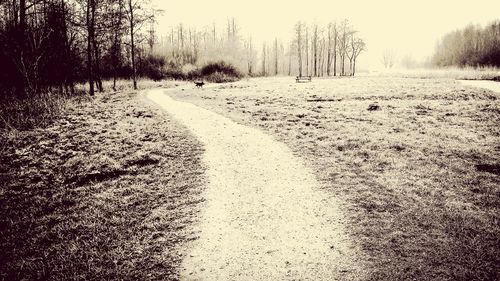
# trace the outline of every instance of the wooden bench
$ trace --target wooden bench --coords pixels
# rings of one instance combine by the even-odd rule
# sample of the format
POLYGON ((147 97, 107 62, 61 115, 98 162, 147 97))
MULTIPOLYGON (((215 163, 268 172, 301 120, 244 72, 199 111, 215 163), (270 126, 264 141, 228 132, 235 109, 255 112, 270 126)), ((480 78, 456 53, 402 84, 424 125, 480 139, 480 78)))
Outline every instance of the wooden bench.
POLYGON ((297 83, 302 82, 311 82, 311 78, 313 77, 309 76, 296 76, 296 81, 297 83))
POLYGON ((204 85, 205 84, 204 81, 194 81, 195 84, 197 88, 202 88, 204 85))

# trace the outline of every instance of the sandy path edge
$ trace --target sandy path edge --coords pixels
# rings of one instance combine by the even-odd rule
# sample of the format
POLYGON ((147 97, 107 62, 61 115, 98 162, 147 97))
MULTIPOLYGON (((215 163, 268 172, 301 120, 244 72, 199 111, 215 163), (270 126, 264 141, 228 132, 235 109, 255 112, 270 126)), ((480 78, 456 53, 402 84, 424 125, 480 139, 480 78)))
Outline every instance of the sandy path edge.
POLYGON ((206 151, 203 159, 207 167, 208 186, 204 195, 207 201, 201 217, 199 240, 194 241, 188 255, 184 260, 181 271, 181 279, 186 280, 339 280, 354 275, 357 270, 352 248, 343 227, 345 222, 336 198, 319 190, 319 185, 312 174, 287 146, 258 130, 238 124, 227 118, 189 103, 177 101, 164 94, 165 89, 154 89, 147 92, 147 97, 165 110, 187 127, 204 144, 206 151))

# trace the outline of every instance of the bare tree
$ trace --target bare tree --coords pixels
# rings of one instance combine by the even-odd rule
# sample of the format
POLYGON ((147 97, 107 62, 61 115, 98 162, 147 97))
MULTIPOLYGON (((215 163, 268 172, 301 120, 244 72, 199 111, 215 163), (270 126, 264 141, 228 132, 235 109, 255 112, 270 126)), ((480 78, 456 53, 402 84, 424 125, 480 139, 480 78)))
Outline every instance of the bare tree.
POLYGON ((118 69, 121 62, 121 50, 122 38, 124 31, 124 27, 123 22, 124 18, 123 7, 123 0, 116 1, 111 1, 111 7, 110 16, 112 37, 111 40, 111 51, 110 49, 112 63, 113 73, 113 90, 116 91, 116 82, 118 74, 118 69))
POLYGON ((349 76, 353 76, 353 63, 355 52, 355 44, 354 46, 355 33, 357 32, 353 31, 349 36, 348 40, 349 42, 349 46, 348 46, 346 54, 349 60, 349 76))
POLYGON ((329 23, 328 26, 327 36, 328 40, 327 49, 327 63, 326 68, 327 76, 330 76, 330 72, 332 56, 332 23, 329 23))
POLYGON ((337 72, 337 53, 338 35, 338 29, 336 21, 333 25, 333 60, 334 76, 336 76, 337 72))
POLYGON ((263 42, 262 58, 262 76, 266 76, 266 44, 264 43, 263 42))
POLYGON ((274 47, 274 55, 275 63, 274 65, 275 75, 278 75, 278 55, 279 57, 278 50, 278 42, 277 38, 275 38, 274 47))
MULTIPOLYGON (((128 0, 126 13, 129 26, 130 40, 132 71, 133 88, 137 90, 137 76, 136 55, 135 36, 137 31, 141 29, 142 26, 145 22, 154 18, 154 13, 150 11, 146 11, 143 5, 149 4, 150 0, 128 0)), ((184 40, 182 26, 181 26, 180 30, 181 44, 181 48, 183 49, 184 40)), ((95 0, 88 0, 93 1, 95 0)))
POLYGON ((318 67, 318 26, 316 23, 314 26, 313 40, 312 44, 313 58, 313 74, 314 76, 318 76, 318 71, 317 73, 318 67))
POLYGON ((391 68, 394 66, 396 59, 397 56, 395 51, 392 49, 387 49, 383 52, 382 57, 382 62, 385 68, 391 68))
POLYGON ((299 76, 302 76, 302 35, 302 23, 299 21, 296 25, 296 33, 297 37, 296 39, 297 43, 298 55, 298 60, 299 76))
POLYGON ((306 70, 306 76, 309 76, 309 40, 309 29, 307 25, 305 25, 305 52, 306 70))
POLYGON ((347 54, 349 42, 349 38, 350 28, 348 20, 347 19, 341 22, 340 29, 339 40, 338 49, 341 62, 341 71, 340 75, 343 76, 345 75, 345 61, 347 54))
POLYGON ((356 71, 356 63, 357 59, 361 52, 365 50, 366 49, 366 45, 364 41, 360 38, 355 38, 353 37, 351 42, 351 46, 353 55, 352 64, 352 68, 351 75, 354 76, 356 71))
POLYGON ((93 45, 95 34, 94 29, 95 31, 95 0, 87 0, 86 13, 86 18, 87 40, 87 60, 89 91, 89 95, 94 96, 94 81, 93 62, 92 57, 93 45))
POLYGON ((246 43, 246 54, 247 60, 247 72, 249 76, 251 76, 253 75, 253 71, 254 57, 255 56, 253 48, 252 38, 250 37, 249 37, 246 43))

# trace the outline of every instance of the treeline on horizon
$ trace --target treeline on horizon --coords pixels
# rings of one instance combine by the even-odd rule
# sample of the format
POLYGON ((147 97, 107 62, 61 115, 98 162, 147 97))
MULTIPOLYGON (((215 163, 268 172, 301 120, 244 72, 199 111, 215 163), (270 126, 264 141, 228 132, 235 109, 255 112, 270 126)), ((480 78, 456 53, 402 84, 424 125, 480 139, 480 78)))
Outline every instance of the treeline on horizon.
POLYGON ((432 62, 435 66, 442 67, 454 66, 463 67, 500 67, 500 21, 496 21, 484 27, 474 25, 470 25, 460 30, 457 30, 446 34, 438 44, 434 55, 432 58, 432 62))
POLYGON ((276 38, 257 46, 252 37, 241 34, 239 25, 234 18, 226 20, 228 25, 221 27, 214 24, 199 29, 187 27, 182 24, 173 27, 165 34, 161 35, 153 51, 156 57, 162 58, 165 62, 168 77, 182 77, 189 76, 190 69, 195 69, 197 65, 213 61, 224 61, 234 66, 239 72, 249 76, 292 75, 322 76, 329 75, 354 75, 356 59, 366 47, 365 43, 347 20, 339 22, 332 22, 324 26, 299 22, 292 29, 294 36, 290 41, 283 41, 276 38))
POLYGON ((162 11, 155 10, 150 0, 16 0, 0 2, 0 64, 3 70, 0 74, 0 91, 3 96, 29 96, 46 92, 74 93, 75 84, 87 82, 89 94, 93 95, 95 91, 103 91, 103 80, 112 78, 114 90, 116 79, 131 79, 131 84, 136 90, 138 77, 146 77, 156 80, 167 79, 203 79, 214 82, 234 81, 244 76, 293 75, 354 75, 356 59, 365 48, 365 43, 347 20, 329 23, 325 26, 300 22, 290 29, 296 37, 287 42, 276 39, 257 47, 250 36, 243 36, 235 19, 228 19, 224 26, 208 25, 201 29, 190 28, 180 24, 157 33, 155 19, 162 11))

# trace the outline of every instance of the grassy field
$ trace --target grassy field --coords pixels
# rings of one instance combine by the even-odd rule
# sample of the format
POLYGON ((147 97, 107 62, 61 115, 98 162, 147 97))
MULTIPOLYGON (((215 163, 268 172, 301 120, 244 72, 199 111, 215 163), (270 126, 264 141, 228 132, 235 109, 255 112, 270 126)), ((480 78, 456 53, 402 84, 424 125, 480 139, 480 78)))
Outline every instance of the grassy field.
POLYGON ((0 135, 0 280, 174 280, 178 278, 177 268, 185 253, 184 244, 198 236, 193 226, 202 200, 200 193, 204 187, 203 167, 200 161, 202 146, 182 127, 154 106, 148 104, 137 94, 123 87, 120 92, 99 94, 94 98, 75 98, 57 102, 61 106, 42 122, 28 123, 29 127, 40 127, 35 129, 15 130, 6 125, 0 135))
POLYGON ((389 77, 412 78, 433 79, 442 78, 447 79, 470 80, 493 80, 500 81, 500 68, 492 67, 465 67, 463 68, 452 67, 448 68, 435 68, 413 69, 391 69, 380 72, 374 72, 369 74, 373 76, 389 77))
POLYGON ((364 78, 320 79, 298 85, 292 78, 255 79, 206 89, 177 91, 174 98, 188 101, 213 110, 244 124, 259 127, 287 144, 313 167, 324 189, 336 194, 346 202, 344 207, 349 216, 349 230, 354 242, 361 246, 364 264, 371 280, 498 280, 500 259, 500 96, 490 91, 468 87, 449 79, 422 79, 375 77, 364 78))
MULTIPOLYGON (((179 85, 182 90, 170 92, 175 98, 189 101, 217 112, 246 125, 258 127, 287 144, 312 167, 323 189, 338 196, 348 217, 348 232, 361 251, 361 263, 372 280, 498 280, 500 259, 500 101, 499 94, 462 85, 450 79, 419 79, 395 77, 359 77, 338 79, 317 79, 310 83, 296 84, 292 78, 253 79, 195 90, 192 84, 141 82, 140 87, 179 85)), ((185 254, 186 243, 198 236, 194 226, 203 201, 204 171, 200 158, 204 148, 182 127, 120 82, 118 94, 108 91, 93 98, 83 97, 66 100, 44 97, 47 103, 16 119, 8 114, 29 107, 30 103, 2 105, 0 112, 3 120, 0 138, 0 280, 41 279, 64 280, 113 279, 139 280, 178 279, 177 268, 185 254), (43 119, 32 119, 34 113, 44 111, 43 119), (25 124, 25 130, 12 129, 25 124)))

